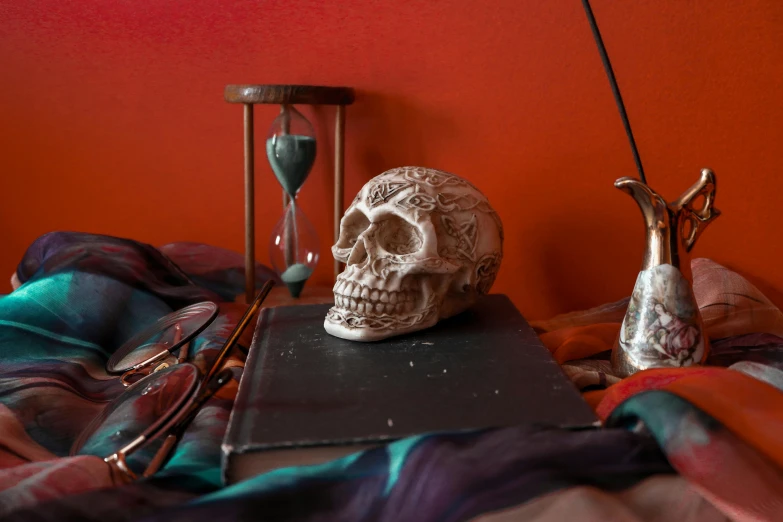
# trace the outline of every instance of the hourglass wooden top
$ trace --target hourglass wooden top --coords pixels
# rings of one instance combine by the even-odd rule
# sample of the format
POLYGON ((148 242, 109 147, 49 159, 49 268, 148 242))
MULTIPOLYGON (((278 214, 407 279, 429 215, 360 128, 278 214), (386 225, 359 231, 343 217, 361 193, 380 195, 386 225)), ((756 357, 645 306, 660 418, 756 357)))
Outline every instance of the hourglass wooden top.
POLYGON ((354 100, 354 93, 353 89, 346 87, 318 86, 308 85, 259 85, 233 84, 226 86, 224 94, 225 100, 230 103, 257 104, 298 104, 321 105, 351 105, 354 100))

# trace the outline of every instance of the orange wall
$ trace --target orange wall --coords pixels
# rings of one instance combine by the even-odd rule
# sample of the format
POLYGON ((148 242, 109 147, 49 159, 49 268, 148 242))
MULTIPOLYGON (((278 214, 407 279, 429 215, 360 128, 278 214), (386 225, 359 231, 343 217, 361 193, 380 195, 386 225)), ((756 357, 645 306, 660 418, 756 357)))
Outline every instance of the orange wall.
MULTIPOLYGON (((530 319, 619 299, 631 291, 643 251, 642 219, 631 198, 612 187, 614 179, 636 170, 579 0, 243 1, 197 0, 128 2, 0 0, 0 278, 9 277, 28 244, 46 231, 67 229, 118 235, 157 244, 185 239, 243 250, 241 107, 223 102, 223 87, 229 83, 312 83, 353 85, 360 97, 347 112, 347 202, 366 180, 388 168, 410 164, 449 170, 476 182, 500 213, 506 227, 506 255, 495 290, 508 293, 530 319)), ((625 97, 650 183, 671 199, 695 181, 702 166, 714 168, 718 178, 717 207, 725 214, 708 228, 695 252, 744 271, 767 290, 783 289, 780 150, 783 139, 783 1, 651 0, 628 2, 592 0, 625 97)), ((316 276, 323 282, 330 278, 330 170, 333 108, 305 112, 318 127, 322 153, 301 195, 302 208, 319 225, 323 257, 316 276)), ((258 259, 267 263, 266 241, 280 213, 280 191, 262 155, 258 157, 258 259)), ((263 136, 276 113, 274 106, 257 108, 257 132, 263 136)))

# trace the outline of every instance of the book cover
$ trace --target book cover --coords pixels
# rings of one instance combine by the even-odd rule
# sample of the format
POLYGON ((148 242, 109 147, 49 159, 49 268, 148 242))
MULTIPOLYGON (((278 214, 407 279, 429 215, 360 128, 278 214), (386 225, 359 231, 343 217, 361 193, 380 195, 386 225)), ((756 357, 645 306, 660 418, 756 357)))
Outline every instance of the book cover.
POLYGON ((533 423, 572 427, 597 425, 598 419, 520 313, 504 294, 484 295, 474 307, 427 330, 372 343, 349 341, 331 336, 324 331, 323 322, 330 305, 326 304, 266 308, 261 311, 222 447, 223 481, 231 484, 258 473, 289 465, 313 464, 404 437, 428 432, 469 430, 533 423))

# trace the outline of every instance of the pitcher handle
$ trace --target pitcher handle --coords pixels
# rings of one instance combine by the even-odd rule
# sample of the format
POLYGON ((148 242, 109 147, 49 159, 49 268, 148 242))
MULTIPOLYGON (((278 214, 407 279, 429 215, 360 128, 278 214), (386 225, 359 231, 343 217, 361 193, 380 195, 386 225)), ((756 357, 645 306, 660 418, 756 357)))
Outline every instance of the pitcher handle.
POLYGON ((680 233, 686 252, 690 252, 698 238, 709 223, 720 215, 720 211, 713 206, 716 192, 716 179, 712 170, 704 168, 698 181, 682 194, 678 200, 672 204, 672 209, 677 212, 680 217, 680 233), (699 196, 704 196, 704 201, 700 208, 694 208, 694 202, 699 196))

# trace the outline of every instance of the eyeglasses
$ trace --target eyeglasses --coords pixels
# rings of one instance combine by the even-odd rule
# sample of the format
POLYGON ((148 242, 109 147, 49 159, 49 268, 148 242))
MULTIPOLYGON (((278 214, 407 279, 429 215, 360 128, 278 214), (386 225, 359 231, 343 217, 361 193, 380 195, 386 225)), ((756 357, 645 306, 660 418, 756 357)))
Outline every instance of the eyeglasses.
POLYGON ((217 316, 218 308, 214 302, 201 302, 189 306, 165 316, 127 340, 109 359, 106 364, 107 373, 122 373, 121 381, 124 386, 129 386, 150 374, 187 360, 190 342, 210 325, 217 316), (179 350, 179 358, 172 355, 179 350))
POLYGON ((203 376, 196 365, 187 361, 190 342, 216 318, 218 306, 211 302, 198 303, 169 314, 131 338, 116 351, 105 365, 108 373, 121 374, 120 380, 128 388, 109 404, 81 433, 72 446, 70 455, 90 455, 101 456, 111 469, 120 473, 123 478, 133 481, 141 476, 148 477, 157 472, 165 463, 182 434, 203 404, 232 379, 231 369, 222 369, 222 364, 274 285, 274 281, 268 281, 248 308, 203 376), (172 355, 179 350, 178 356, 172 355))

